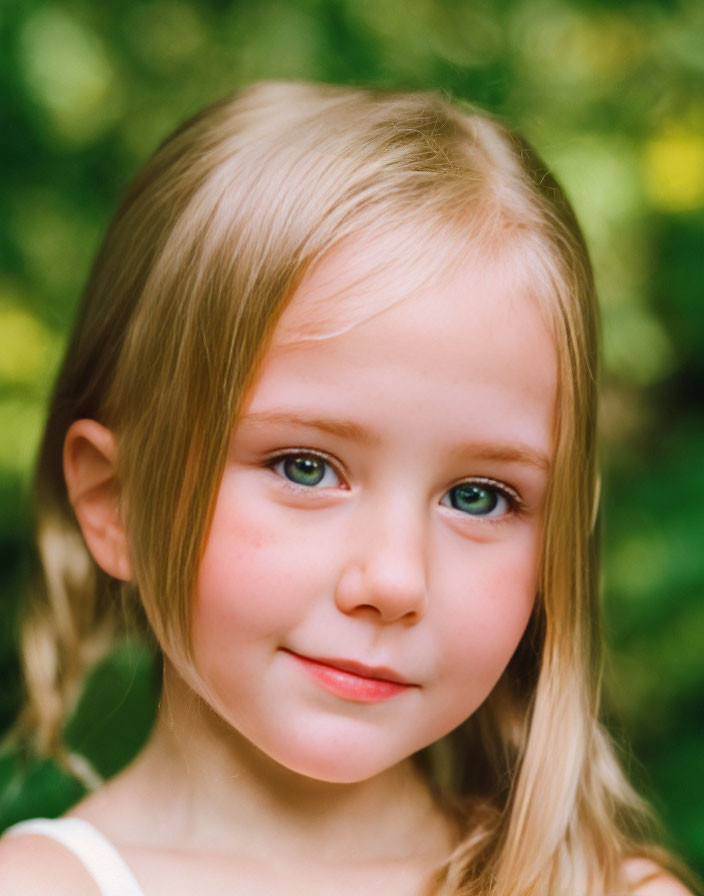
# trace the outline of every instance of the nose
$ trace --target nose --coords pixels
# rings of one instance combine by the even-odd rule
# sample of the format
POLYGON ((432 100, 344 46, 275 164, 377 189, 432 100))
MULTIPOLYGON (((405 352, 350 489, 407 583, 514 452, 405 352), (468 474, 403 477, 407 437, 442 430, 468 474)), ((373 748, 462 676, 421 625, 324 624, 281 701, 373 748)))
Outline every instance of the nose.
POLYGON ((358 536, 351 536, 347 562, 343 564, 335 593, 337 609, 346 614, 370 614, 383 623, 402 622, 410 624, 418 622, 426 613, 428 601, 427 574, 427 535, 421 525, 406 518, 402 521, 388 519, 385 525, 376 514, 376 525, 364 525, 363 520, 356 523, 358 536))

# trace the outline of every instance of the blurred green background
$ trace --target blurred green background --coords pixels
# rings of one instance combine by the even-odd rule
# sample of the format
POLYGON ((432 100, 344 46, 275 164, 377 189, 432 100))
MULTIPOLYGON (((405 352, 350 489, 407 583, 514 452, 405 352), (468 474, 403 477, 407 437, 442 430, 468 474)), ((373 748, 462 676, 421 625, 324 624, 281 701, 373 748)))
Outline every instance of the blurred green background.
MULTIPOLYGON (((655 803, 664 821, 667 841, 704 873, 704 412, 704 3, 548 0, 295 0, 114 2, 5 0, 0 5, 0 63, 2 155, 0 249, 0 566, 2 599, 0 730, 7 730, 19 706, 18 664, 13 639, 29 538, 29 478, 47 396, 88 266, 117 199, 131 176, 173 126, 205 103, 256 78, 294 78, 438 89, 482 105, 523 130, 557 172, 573 200, 592 249, 603 306, 605 373, 603 401, 605 612, 612 657, 607 676, 608 714, 617 735, 631 745, 630 773, 655 803)), ((157 688, 154 668, 143 650, 128 644, 100 667, 68 728, 68 739, 107 775, 135 751, 149 729, 157 688)), ((23 757, 7 748, 0 755, 0 827, 27 815, 58 813, 81 794, 79 785, 46 761, 23 757)))

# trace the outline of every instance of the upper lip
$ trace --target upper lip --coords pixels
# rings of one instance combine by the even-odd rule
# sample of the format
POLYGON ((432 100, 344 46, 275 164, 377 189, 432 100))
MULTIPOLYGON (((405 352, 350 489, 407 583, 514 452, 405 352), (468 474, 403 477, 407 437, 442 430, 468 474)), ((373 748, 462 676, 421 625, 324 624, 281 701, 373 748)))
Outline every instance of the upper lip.
POLYGON ((301 658, 325 665, 363 677, 391 682, 406 685, 413 685, 414 683, 410 681, 391 668, 384 666, 371 666, 352 660, 341 658, 321 657, 305 655, 289 650, 289 652, 301 658))

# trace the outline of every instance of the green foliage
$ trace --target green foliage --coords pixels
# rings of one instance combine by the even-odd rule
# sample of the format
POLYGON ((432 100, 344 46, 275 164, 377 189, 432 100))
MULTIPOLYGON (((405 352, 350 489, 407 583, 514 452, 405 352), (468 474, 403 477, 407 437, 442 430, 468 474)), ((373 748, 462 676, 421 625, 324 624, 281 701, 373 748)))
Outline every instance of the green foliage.
MULTIPOLYGON (((704 272, 704 5, 697 1, 608 0, 262 0, 256 3, 183 0, 126 0, 96 4, 81 0, 4 0, 0 33, 2 159, 0 260, 0 564, 5 625, 0 643, 3 682, 0 727, 8 727, 19 705, 18 665, 12 639, 28 541, 28 483, 49 389, 89 264, 114 205, 132 173, 176 123, 208 101, 257 78, 296 78, 438 89, 485 106, 527 132, 562 179, 577 208, 593 252, 603 306, 605 373, 603 420, 605 475, 605 608, 613 656, 607 679, 611 716, 633 744, 641 765, 634 771, 660 807, 672 842, 702 872, 704 867, 704 723, 701 695, 704 690, 704 463, 704 351, 704 272)), ((156 696, 149 662, 128 650, 98 669, 66 733, 104 775, 119 769, 146 737, 156 696)), ((25 815, 58 813, 80 794, 80 787, 53 764, 7 752, 0 760, 0 825, 25 815)))
POLYGON ((62 813, 85 794, 85 790, 75 778, 60 768, 52 760, 35 757, 23 756, 15 752, 7 751, 0 758, 0 823, 3 828, 29 817, 54 817, 62 813))
MULTIPOLYGON (((94 669, 88 680, 74 713, 65 726, 64 739, 68 750, 79 758, 92 777, 108 778, 125 766, 145 743, 154 721, 159 691, 160 666, 146 648, 135 643, 127 642, 120 645, 94 669)), ((21 746, 6 749, 0 756, 0 829, 26 817, 58 815, 65 811, 85 793, 85 788, 69 771, 51 760, 28 755, 21 746)))
POLYGON ((90 677, 77 707, 65 730, 65 738, 68 748, 86 759, 101 777, 107 778, 119 771, 137 752, 144 744, 153 725, 159 689, 158 666, 146 648, 128 643, 122 645, 97 667, 90 677))

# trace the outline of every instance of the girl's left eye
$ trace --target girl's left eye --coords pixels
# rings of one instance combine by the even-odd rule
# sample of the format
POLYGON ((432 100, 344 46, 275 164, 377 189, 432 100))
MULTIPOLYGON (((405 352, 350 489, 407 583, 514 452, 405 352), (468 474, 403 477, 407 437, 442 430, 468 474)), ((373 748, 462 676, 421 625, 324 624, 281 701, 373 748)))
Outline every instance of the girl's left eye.
POLYGON ((450 489, 443 497, 440 503, 466 514, 477 517, 486 518, 500 517, 514 509, 518 502, 517 496, 513 496, 508 490, 490 482, 476 481, 467 481, 459 484, 450 489))
POLYGON ((331 464, 325 458, 313 453, 298 452, 280 456, 268 466, 281 477, 298 486, 309 488, 331 488, 338 487, 341 483, 341 479, 331 464))

